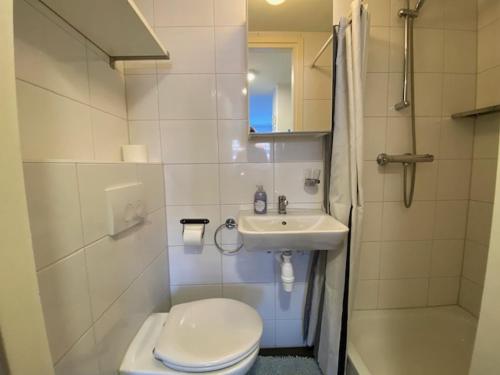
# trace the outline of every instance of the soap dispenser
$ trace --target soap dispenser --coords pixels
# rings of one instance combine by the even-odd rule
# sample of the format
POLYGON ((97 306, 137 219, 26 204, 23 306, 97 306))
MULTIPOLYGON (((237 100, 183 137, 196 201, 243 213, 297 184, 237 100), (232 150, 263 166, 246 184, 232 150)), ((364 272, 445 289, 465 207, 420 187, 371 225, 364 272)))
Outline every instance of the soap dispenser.
POLYGON ((257 185, 257 191, 255 192, 254 199, 254 213, 257 214, 266 214, 267 212, 267 195, 263 188, 263 185, 257 185))

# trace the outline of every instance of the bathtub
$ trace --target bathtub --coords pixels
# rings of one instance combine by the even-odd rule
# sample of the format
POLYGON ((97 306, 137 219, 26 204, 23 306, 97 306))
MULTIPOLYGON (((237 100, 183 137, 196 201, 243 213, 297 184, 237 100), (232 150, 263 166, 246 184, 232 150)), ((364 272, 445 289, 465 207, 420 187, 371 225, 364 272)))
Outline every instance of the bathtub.
POLYGON ((471 358, 477 322, 475 318, 464 310, 457 306, 431 308, 388 310, 354 311, 350 324, 348 351, 349 358, 347 375, 467 375, 471 358))

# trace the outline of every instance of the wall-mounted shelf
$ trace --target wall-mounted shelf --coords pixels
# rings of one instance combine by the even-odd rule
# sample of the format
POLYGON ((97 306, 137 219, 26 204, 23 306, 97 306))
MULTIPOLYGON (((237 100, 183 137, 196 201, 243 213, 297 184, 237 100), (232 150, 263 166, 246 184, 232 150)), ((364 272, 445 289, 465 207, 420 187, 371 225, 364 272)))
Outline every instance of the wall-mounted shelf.
POLYGON ((275 138, 299 137, 322 137, 330 134, 330 132, 312 131, 310 132, 286 132, 264 133, 249 133, 249 139, 254 139, 275 138))
POLYGON ((451 117, 454 119, 473 117, 477 117, 478 116, 491 114, 500 112, 500 105, 495 105, 493 106, 485 107, 477 109, 459 113, 452 114, 451 117))
POLYGON ((44 5, 67 23, 74 29, 102 51, 109 56, 111 65, 117 60, 128 60, 169 59, 169 55, 156 36, 154 32, 142 15, 132 0, 38 0, 44 5))

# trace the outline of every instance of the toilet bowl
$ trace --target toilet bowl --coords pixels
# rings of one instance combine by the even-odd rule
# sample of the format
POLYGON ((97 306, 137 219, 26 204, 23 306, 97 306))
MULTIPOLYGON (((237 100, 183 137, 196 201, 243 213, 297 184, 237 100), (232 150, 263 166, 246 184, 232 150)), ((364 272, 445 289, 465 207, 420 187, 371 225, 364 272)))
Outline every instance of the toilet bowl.
POLYGON ((256 360, 263 329, 262 321, 255 309, 241 302, 229 299, 215 298, 186 303, 174 306, 169 313, 152 314, 144 323, 130 345, 120 367, 120 375, 171 375, 190 374, 225 375, 242 375, 248 372, 256 360))

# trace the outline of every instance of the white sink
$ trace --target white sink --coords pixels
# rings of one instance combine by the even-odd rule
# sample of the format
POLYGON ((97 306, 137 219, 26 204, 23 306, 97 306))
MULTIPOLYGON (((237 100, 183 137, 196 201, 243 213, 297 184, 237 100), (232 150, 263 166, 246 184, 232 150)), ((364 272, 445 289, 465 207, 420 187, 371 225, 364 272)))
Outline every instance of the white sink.
POLYGON ((292 211, 284 215, 272 214, 258 215, 242 212, 239 217, 238 224, 238 230, 241 236, 244 245, 247 250, 337 250, 345 239, 349 229, 343 224, 332 217, 321 212, 301 211, 292 211))

